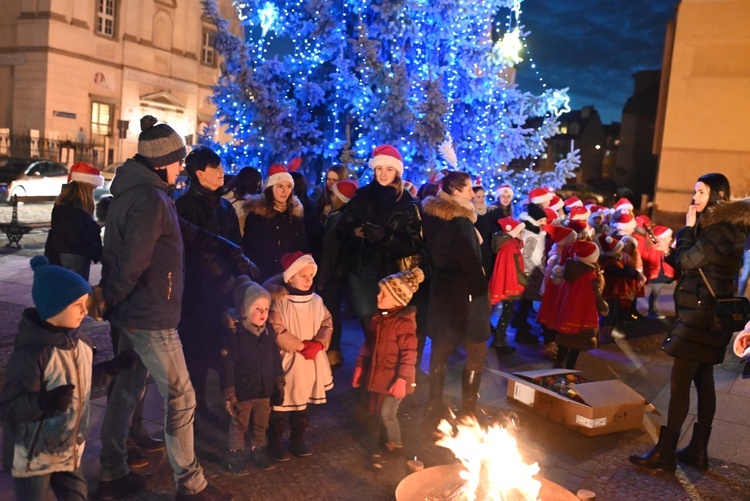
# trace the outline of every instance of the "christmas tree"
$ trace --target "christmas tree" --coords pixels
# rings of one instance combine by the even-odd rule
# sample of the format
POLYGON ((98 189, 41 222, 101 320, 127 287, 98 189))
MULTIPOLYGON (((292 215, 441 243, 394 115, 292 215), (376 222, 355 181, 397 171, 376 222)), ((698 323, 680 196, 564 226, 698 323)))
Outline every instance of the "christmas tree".
POLYGON ((212 129, 202 136, 202 141, 216 148, 230 165, 261 168, 301 156, 308 172, 318 172, 336 162, 362 173, 372 149, 379 144, 394 144, 404 156, 405 178, 418 185, 443 168, 457 168, 481 177, 489 188, 509 182, 520 195, 539 185, 559 188, 580 162, 577 150, 559 162, 554 172, 541 173, 533 169, 534 160, 545 152, 547 139, 558 133, 558 116, 568 110, 566 90, 547 90, 539 96, 520 91, 513 82, 515 66, 521 62, 525 35, 520 20, 520 0, 374 0, 312 0, 274 3, 268 0, 244 0, 234 2, 247 39, 234 36, 217 10, 215 0, 203 0, 204 13, 218 28, 214 46, 224 60, 212 99, 217 108, 218 127, 234 137, 228 144, 214 145, 212 129), (456 161, 450 166, 438 152, 446 141, 454 147, 456 161), (284 51, 274 46, 280 40, 289 48, 284 51))

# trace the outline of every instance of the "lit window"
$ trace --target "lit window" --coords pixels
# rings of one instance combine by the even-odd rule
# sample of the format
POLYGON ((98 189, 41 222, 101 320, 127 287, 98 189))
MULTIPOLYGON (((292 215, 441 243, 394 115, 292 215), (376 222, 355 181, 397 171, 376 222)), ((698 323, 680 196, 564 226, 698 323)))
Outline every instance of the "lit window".
POLYGON ((93 102, 92 104, 91 127, 92 135, 109 136, 111 132, 112 106, 113 105, 105 103, 93 102))
POLYGON ((96 31, 99 34, 114 38, 115 12, 115 0, 97 0, 96 31))
POLYGON ((564 125, 560 127, 560 133, 563 134, 567 134, 568 130, 568 127, 564 125))
POLYGON ((214 66, 215 62, 215 50, 213 45, 214 39, 214 34, 209 31, 204 31, 202 36, 202 40, 201 61, 204 65, 214 66))

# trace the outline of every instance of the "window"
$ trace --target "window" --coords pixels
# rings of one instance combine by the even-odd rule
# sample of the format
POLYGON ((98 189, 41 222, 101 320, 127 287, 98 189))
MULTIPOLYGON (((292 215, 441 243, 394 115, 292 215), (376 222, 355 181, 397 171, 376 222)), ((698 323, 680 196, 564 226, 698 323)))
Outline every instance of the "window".
POLYGON ((94 102, 92 104, 91 127, 92 135, 107 136, 111 135, 112 111, 112 104, 94 102))
POLYGON ((206 65, 213 66, 215 65, 215 50, 213 45, 214 41, 214 33, 207 31, 203 31, 202 39, 201 62, 206 65))
POLYGON ((115 0, 97 0, 96 29, 96 33, 109 37, 114 37, 115 11, 115 0))

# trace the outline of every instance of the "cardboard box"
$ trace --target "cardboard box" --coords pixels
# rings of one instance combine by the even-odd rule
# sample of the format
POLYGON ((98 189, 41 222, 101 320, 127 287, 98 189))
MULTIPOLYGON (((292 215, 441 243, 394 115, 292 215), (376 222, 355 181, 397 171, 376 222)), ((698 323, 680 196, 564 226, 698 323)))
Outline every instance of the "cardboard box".
POLYGON ((595 436, 620 431, 641 428, 646 402, 644 398, 620 380, 599 381, 575 384, 575 390, 586 404, 582 404, 530 381, 535 378, 580 372, 566 369, 549 369, 509 373, 490 370, 508 379, 507 397, 531 408, 537 413, 564 424, 587 436, 595 436))

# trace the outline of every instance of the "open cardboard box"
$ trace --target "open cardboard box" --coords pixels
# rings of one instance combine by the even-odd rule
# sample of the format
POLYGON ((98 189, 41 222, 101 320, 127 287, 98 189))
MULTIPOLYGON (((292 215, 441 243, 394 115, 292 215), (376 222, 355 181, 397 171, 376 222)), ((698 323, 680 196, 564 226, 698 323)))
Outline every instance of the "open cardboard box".
POLYGON ((535 378, 580 372, 566 369, 546 369, 511 373, 486 369, 508 379, 507 397, 532 408, 537 413, 564 424, 587 436, 593 436, 639 428, 642 424, 644 411, 647 407, 646 400, 640 395, 620 380, 597 381, 575 384, 575 390, 586 404, 582 404, 530 381, 535 378))

